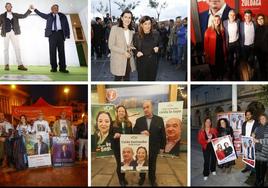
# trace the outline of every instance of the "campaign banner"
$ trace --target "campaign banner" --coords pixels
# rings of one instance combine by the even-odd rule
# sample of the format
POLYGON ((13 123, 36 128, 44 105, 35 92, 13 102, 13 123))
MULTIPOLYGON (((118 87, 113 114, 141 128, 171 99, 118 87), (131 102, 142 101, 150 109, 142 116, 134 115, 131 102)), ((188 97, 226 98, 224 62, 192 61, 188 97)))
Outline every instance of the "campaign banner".
POLYGON ((94 136, 95 140, 94 142, 96 150, 96 157, 102 157, 114 155, 111 147, 111 143, 109 137, 110 128, 112 125, 112 123, 115 119, 115 105, 111 104, 93 104, 92 107, 92 116, 91 120, 92 126, 92 132, 94 136))
POLYGON ((164 121, 165 126, 166 138, 166 143, 165 152, 164 150, 165 155, 179 155, 180 151, 180 144, 181 140, 182 130, 183 104, 183 101, 177 101, 175 102, 164 102, 158 103, 158 116, 162 117, 164 121), (170 147, 170 143, 174 143, 171 145, 170 147))
POLYGON ((245 113, 243 112, 226 112, 222 113, 218 113, 217 116, 217 120, 224 118, 228 120, 228 122, 232 128, 233 129, 234 139, 234 146, 237 154, 240 155, 241 153, 241 142, 242 124, 244 123, 245 119, 245 113))
POLYGON ((268 16, 268 1, 266 0, 239 0, 239 12, 242 16, 243 19, 244 11, 247 10, 251 10, 253 12, 253 16, 254 16, 261 13, 267 16, 268 16))
POLYGON ((255 145, 252 137, 250 137, 242 136, 242 161, 247 164, 254 168, 255 166, 255 145))
POLYGON ((219 165, 224 164, 231 161, 236 160, 237 158, 233 144, 231 140, 230 134, 225 136, 217 138, 211 140, 216 157, 219 165))
POLYGON ((54 166, 62 166, 74 163, 75 161, 75 149, 74 140, 67 137, 53 137, 52 152, 52 161, 54 166))
POLYGON ((140 134, 122 134, 120 138, 120 143, 121 163, 121 172, 132 171, 143 172, 147 172, 149 167, 148 168, 149 156, 149 136, 144 135, 140 134))
POLYGON ((26 147, 28 158, 28 165, 31 169, 31 167, 49 166, 51 165, 51 161, 50 146, 49 137, 48 133, 39 133, 35 134, 30 134, 26 135, 25 139, 26 143, 26 147))

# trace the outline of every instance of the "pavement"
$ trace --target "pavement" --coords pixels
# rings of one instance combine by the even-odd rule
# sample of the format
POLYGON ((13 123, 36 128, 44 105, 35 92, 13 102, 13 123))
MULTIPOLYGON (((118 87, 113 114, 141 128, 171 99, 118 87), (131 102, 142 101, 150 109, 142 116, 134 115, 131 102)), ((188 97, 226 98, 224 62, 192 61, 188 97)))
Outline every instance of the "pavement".
MULTIPOLYGON (((249 172, 245 173, 241 173, 241 170, 244 169, 245 165, 242 161, 240 156, 236 161, 236 164, 232 169, 231 173, 227 173, 218 168, 216 169, 217 175, 215 176, 211 175, 209 176, 207 181, 203 180, 203 155, 201 147, 197 141, 197 136, 198 130, 191 129, 191 185, 194 186, 253 186, 255 181, 255 175, 250 176, 249 172)), ((266 186, 268 185, 267 183, 266 186)))
MULTIPOLYGON (((158 186, 187 186, 187 153, 181 153, 179 157, 173 158, 162 157, 158 157, 157 161, 156 180, 158 186)), ((95 157, 95 153, 92 153, 91 162, 92 162, 91 173, 91 182, 92 186, 120 186, 116 172, 116 163, 114 157, 98 158, 95 157)), ((129 186, 138 186, 139 174, 135 172, 126 172, 126 178, 128 182, 129 186)), ((145 182, 143 186, 150 186, 147 175, 145 182)))
POLYGON ((76 162, 73 166, 63 167, 51 167, 53 166, 48 167, 30 168, 24 170, 18 171, 13 168, 0 168, 0 186, 14 186, 18 187, 23 186, 47 186, 45 187, 52 186, 61 186, 65 187, 74 186, 81 186, 88 187, 88 161, 83 161, 81 162, 76 162))
MULTIPOLYGON (((187 65, 183 64, 179 69, 176 69, 176 65, 171 65, 171 62, 166 60, 165 58, 161 58, 160 60, 157 77, 156 81, 185 81, 187 77, 186 73, 187 69, 187 65)), ((110 73, 110 59, 105 57, 104 59, 104 57, 100 59, 91 59, 91 77, 92 81, 112 81, 114 80, 114 76, 110 73)), ((131 73, 130 78, 131 81, 137 81, 138 77, 137 75, 137 71, 131 73)))

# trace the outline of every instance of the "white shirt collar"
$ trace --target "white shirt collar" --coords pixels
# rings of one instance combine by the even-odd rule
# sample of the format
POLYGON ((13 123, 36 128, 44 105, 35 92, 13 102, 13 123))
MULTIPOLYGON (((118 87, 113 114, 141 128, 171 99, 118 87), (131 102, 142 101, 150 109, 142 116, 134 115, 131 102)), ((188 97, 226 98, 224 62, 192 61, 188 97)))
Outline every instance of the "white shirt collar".
POLYGON ((225 3, 220 10, 213 15, 212 10, 211 12, 210 8, 208 14, 211 15, 215 16, 216 15, 220 15, 218 16, 222 17, 222 15, 224 11, 224 10, 226 7, 226 3, 225 3))

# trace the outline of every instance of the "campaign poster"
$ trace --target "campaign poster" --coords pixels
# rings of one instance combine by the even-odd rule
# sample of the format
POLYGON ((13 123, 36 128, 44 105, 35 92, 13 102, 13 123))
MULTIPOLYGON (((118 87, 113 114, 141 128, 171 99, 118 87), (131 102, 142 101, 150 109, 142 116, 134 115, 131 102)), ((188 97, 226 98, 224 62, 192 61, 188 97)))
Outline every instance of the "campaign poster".
POLYGON ((237 158, 233 144, 231 141, 231 137, 228 135, 225 136, 217 138, 211 140, 213 147, 219 165, 224 164, 231 161, 236 160, 237 158))
POLYGON ((247 164, 254 168, 255 166, 255 145, 252 137, 250 137, 242 136, 242 161, 247 164))
POLYGON ((113 155, 113 152, 111 147, 111 143, 108 136, 109 136, 110 126, 111 128, 112 123, 115 119, 115 105, 111 104, 95 104, 97 105, 92 105, 92 121, 91 119, 92 127, 92 133, 94 136, 94 142, 96 150, 96 157, 104 157, 113 155), (110 118, 109 116, 110 113, 110 118))
POLYGON ((121 172, 131 171, 142 172, 147 172, 149 168, 148 166, 149 158, 149 136, 144 135, 140 134, 125 134, 120 136, 120 143, 121 163, 121 172))
POLYGON ((67 137, 53 137, 52 154, 52 161, 54 166, 63 166, 71 164, 75 162, 75 151, 74 140, 67 137))
POLYGON ((183 105, 183 101, 178 101, 174 102, 163 102, 158 104, 158 116, 162 117, 164 121, 165 126, 166 138, 166 143, 165 152, 164 150, 165 155, 173 155, 178 156, 180 152, 180 144, 181 140, 182 130, 183 105), (172 143, 174 144, 169 144, 172 143))
POLYGON ((48 133, 38 133, 36 134, 30 134, 26 135, 26 147, 28 158, 28 164, 29 168, 34 167, 46 166, 50 166, 51 164, 51 159, 50 146, 49 137, 48 133))
POLYGON ((260 13, 264 14, 264 15, 268 16, 268 1, 266 0, 239 0, 239 13, 242 15, 244 15, 244 11, 249 9, 250 10, 253 12, 253 16, 255 16, 260 13))
POLYGON ((242 132, 242 125, 245 121, 245 113, 243 112, 226 112, 222 113, 218 113, 217 116, 217 120, 221 119, 222 118, 226 118, 228 121, 233 130, 234 138, 234 146, 236 150, 236 152, 239 156, 241 153, 241 136, 240 136, 242 132))

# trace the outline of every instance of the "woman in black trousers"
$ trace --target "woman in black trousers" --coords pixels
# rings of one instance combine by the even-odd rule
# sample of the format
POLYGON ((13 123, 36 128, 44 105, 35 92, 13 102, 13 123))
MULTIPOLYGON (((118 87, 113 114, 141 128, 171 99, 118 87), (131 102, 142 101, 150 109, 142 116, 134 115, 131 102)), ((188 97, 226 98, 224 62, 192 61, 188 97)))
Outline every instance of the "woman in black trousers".
POLYGON ((262 114, 259 118, 260 122, 260 126, 256 128, 253 134, 252 135, 254 138, 255 145, 255 149, 256 163, 255 162, 256 177, 255 186, 260 187, 264 186, 264 181, 266 173, 267 168, 268 156, 268 129, 267 116, 266 114, 262 114))
POLYGON ((139 26, 138 33, 135 34, 134 41, 134 45, 136 49, 136 57, 138 76, 138 80, 141 81, 155 81, 156 79, 158 67, 158 57, 159 45, 160 37, 158 32, 157 31, 153 31, 152 26, 152 19, 148 16, 143 16, 140 20, 139 26))
POLYGON ((132 124, 128 118, 128 116, 126 108, 122 105, 121 105, 116 108, 116 119, 113 124, 112 131, 112 142, 111 140, 112 147, 116 161, 117 165, 117 173, 120 185, 122 186, 126 186, 128 183, 125 178, 125 173, 121 173, 121 168, 120 141, 120 136, 123 134, 132 134, 132 124))

